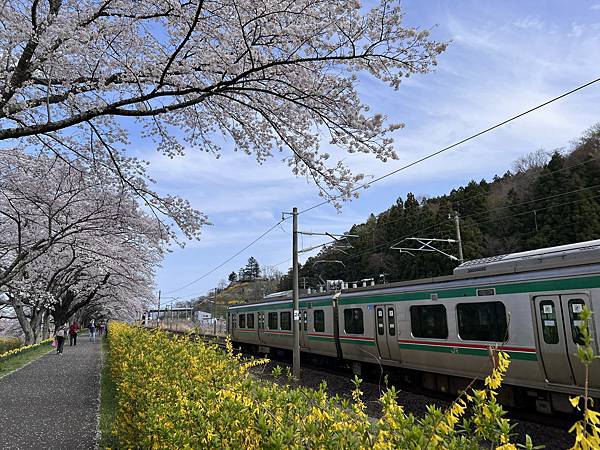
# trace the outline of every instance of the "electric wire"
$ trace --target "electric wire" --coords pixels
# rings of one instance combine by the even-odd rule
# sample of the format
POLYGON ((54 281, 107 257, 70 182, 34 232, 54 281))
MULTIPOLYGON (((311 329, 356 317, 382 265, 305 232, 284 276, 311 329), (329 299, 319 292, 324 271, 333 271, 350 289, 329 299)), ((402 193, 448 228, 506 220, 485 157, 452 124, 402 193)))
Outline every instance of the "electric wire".
MULTIPOLYGON (((352 193, 362 189, 370 187, 373 184, 427 160, 487 133, 528 114, 544 107, 565 97, 581 90, 600 81, 599 77, 540 104, 476 133, 445 147, 387 173, 357 187, 350 191, 352 193)), ((303 214, 326 204, 333 200, 341 198, 335 195, 331 200, 326 200, 301 211, 297 214, 303 214)))
MULTIPOLYGON (((465 138, 452 144, 407 164, 354 188, 351 192, 355 192, 361 189, 364 189, 380 181, 441 154, 491 131, 526 115, 594 84, 600 81, 599 77, 533 107, 465 138)), ((180 287, 166 292, 166 294, 177 292, 190 286, 205 278, 238 256, 276 228, 287 219, 287 217, 282 219, 236 253, 203 275, 180 287)), ((331 202, 331 200, 339 199, 339 195, 319 203, 298 212, 298 215, 306 213, 319 207, 331 202)))
MULTIPOLYGON (((393 244, 419 233, 443 225, 448 225, 449 222, 446 220, 420 230, 414 231, 406 235, 381 243, 369 250, 355 255, 352 255, 345 260, 352 260, 367 255, 375 253, 375 251, 393 244)), ((525 215, 532 214, 534 210, 530 210, 494 218, 489 218, 488 219, 470 223, 466 222, 462 222, 460 227, 465 228, 472 227, 490 222, 495 222, 512 218, 525 215)), ((557 204, 535 209, 535 211, 541 211, 567 205, 581 202, 600 197, 600 193, 583 199, 581 199, 557 204)), ((481 214, 473 214, 463 217, 463 219, 477 217, 487 215, 491 210, 481 214)), ((535 200, 538 201, 543 201, 551 198, 555 198, 559 195, 553 195, 535 200)), ((580 192, 582 190, 580 189, 561 194, 560 195, 563 195, 580 192)), ((596 185, 589 188, 599 188, 600 185, 596 185)), ((521 204, 510 205, 511 206, 518 206, 521 204)), ((523 204, 532 202, 523 202, 523 204)))
POLYGON ((272 226, 248 244, 244 247, 231 256, 221 263, 199 277, 178 288, 165 292, 165 294, 171 294, 177 292, 190 286, 207 277, 241 254, 242 253, 267 235, 276 228, 283 222, 287 219, 283 217, 281 220, 272 226))
MULTIPOLYGON (((583 166, 592 162, 600 161, 600 155, 595 157, 588 159, 584 161, 570 166, 566 166, 556 170, 548 172, 541 173, 537 175, 537 179, 544 178, 551 175, 561 172, 577 168, 583 166)), ((466 203, 476 198, 489 195, 489 192, 484 192, 462 199, 452 201, 453 205, 454 204, 466 203)), ((518 176, 526 173, 518 173, 513 176, 518 176)))

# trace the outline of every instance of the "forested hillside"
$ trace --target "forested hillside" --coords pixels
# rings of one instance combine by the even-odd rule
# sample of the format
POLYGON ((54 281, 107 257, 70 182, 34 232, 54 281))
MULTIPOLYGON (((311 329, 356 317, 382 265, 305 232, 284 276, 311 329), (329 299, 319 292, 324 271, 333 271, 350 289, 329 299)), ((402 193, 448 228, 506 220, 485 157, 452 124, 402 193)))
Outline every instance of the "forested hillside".
MULTIPOLYGON (((568 149, 547 152, 539 150, 516 161, 512 171, 488 181, 471 181, 468 185, 452 190, 449 194, 432 198, 417 198, 410 192, 381 214, 372 214, 365 223, 354 225, 347 231, 359 237, 351 240, 352 247, 342 251, 328 248, 308 260, 300 269, 300 277, 306 277, 310 286, 317 286, 321 279, 342 279, 346 281, 374 278, 378 282, 387 282, 450 274, 457 263, 439 254, 417 253, 413 256, 389 248, 406 237, 455 238, 454 221, 448 218, 456 211, 460 216, 465 260, 501 254, 600 238, 600 123, 589 130, 568 149)), ((289 274, 284 276, 280 285, 281 290, 292 288, 289 274)), ((443 244, 439 247, 449 253, 457 255, 456 247, 450 244, 443 244)), ((406 246, 415 245, 405 241, 406 246)))

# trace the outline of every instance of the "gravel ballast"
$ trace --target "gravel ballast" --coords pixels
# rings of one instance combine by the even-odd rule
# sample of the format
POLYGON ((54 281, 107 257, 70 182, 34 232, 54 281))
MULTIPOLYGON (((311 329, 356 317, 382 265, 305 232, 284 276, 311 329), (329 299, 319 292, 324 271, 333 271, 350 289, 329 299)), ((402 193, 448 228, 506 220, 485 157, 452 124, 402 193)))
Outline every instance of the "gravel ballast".
MULTIPOLYGON (((512 423, 516 425, 513 431, 517 442, 524 443, 526 434, 530 435, 535 445, 544 445, 545 450, 569 449, 573 444, 573 437, 564 429, 524 420, 511 419, 512 423)), ((302 375, 299 384, 305 387, 317 389, 322 381, 326 381, 328 393, 333 396, 337 394, 341 397, 351 398, 351 392, 354 388, 352 377, 347 374, 340 374, 325 370, 319 370, 313 366, 309 367, 304 366, 302 370, 302 375)), ((398 391, 397 403, 404 407, 407 413, 413 413, 416 417, 424 414, 428 405, 434 404, 440 408, 444 409, 451 405, 449 401, 405 390, 397 386, 398 391)), ((367 408, 367 414, 372 417, 378 417, 382 414, 379 402, 382 386, 376 383, 364 381, 360 386, 363 393, 363 400, 367 408)), ((254 376, 267 380, 272 380, 271 371, 276 365, 289 366, 284 362, 273 361, 265 366, 258 366, 253 369, 254 376)), ((278 382, 285 382, 285 377, 281 377, 278 382)))

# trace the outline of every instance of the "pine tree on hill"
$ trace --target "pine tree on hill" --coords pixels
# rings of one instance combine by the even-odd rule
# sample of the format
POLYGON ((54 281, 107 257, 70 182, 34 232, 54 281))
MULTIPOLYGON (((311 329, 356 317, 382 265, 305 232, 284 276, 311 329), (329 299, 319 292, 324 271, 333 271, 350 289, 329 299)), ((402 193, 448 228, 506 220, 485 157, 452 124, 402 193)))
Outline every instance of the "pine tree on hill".
MULTIPOLYGON (((454 221, 449 219, 457 210, 461 218, 461 231, 465 259, 472 259, 600 238, 600 186, 600 149, 600 123, 586 132, 573 146, 570 153, 549 153, 543 150, 537 150, 517 160, 514 165, 514 173, 508 172, 501 176, 495 176, 492 181, 473 181, 442 196, 418 200, 414 193, 407 193, 405 201, 400 197, 389 209, 379 214, 371 214, 365 223, 352 225, 349 233, 359 235, 352 242, 353 247, 343 253, 333 249, 324 249, 300 267, 299 276, 312 281, 314 287, 324 279, 342 279, 346 281, 356 281, 366 278, 380 279, 378 275, 385 273, 387 282, 398 281, 449 274, 457 263, 436 253, 418 254, 414 257, 389 248, 404 237, 437 238, 455 238, 454 221), (326 263, 336 260, 343 264, 326 263)), ((291 288, 290 271, 278 283, 283 290, 291 288)), ((449 245, 446 252, 456 255, 456 248, 449 245)))

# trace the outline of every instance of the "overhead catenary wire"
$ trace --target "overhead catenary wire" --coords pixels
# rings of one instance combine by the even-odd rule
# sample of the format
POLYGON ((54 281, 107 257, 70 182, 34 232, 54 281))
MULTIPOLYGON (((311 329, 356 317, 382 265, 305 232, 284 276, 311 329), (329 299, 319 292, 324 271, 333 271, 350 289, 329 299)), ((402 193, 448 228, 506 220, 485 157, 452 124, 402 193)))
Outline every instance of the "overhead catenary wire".
MULTIPOLYGON (((452 149, 491 131, 552 103, 592 85, 600 81, 599 77, 535 106, 476 133, 418 159, 389 172, 355 188, 350 192, 355 192, 369 187, 373 184, 414 166, 452 149)), ((298 214, 303 214, 326 204, 332 200, 339 199, 339 195, 330 200, 326 200, 298 212, 298 214)))
POLYGON ((226 264, 234 259, 246 250, 262 239, 276 228, 283 222, 287 219, 283 217, 281 220, 272 226, 248 244, 228 258, 221 263, 199 277, 178 288, 165 292, 165 294, 171 294, 177 292, 186 288, 198 282, 207 277, 222 267, 226 264))
MULTIPOLYGON (((600 160, 600 154, 599 156, 593 157, 579 163, 574 164, 569 166, 566 166, 556 170, 543 172, 537 175, 537 179, 544 178, 551 175, 565 171, 574 169, 600 160)), ((476 198, 489 195, 489 192, 484 192, 462 199, 451 202, 454 204, 466 203, 476 198)), ((516 173, 515 176, 521 175, 524 173, 516 173)))
MULTIPOLYGON (((600 81, 600 76, 590 81, 550 99, 529 109, 493 125, 443 148, 438 150, 389 172, 355 188, 350 192, 355 192, 367 188, 373 184, 432 158, 450 150, 478 137, 546 106, 594 84, 600 81)), ((272 231, 288 218, 283 218, 278 222, 272 226, 240 250, 215 267, 194 280, 178 288, 165 292, 168 294, 180 291, 198 282, 207 277, 245 251, 272 231)), ((298 214, 304 214, 339 198, 339 196, 323 201, 303 210, 299 211, 298 214)))
MULTIPOLYGON (((526 201, 497 207, 490 209, 480 214, 471 214, 463 216, 462 219, 472 218, 487 215, 492 212, 544 201, 557 198, 568 195, 587 191, 600 188, 600 184, 589 186, 573 190, 526 201)), ((375 253, 376 251, 420 233, 434 229, 439 229, 441 226, 448 225, 447 219, 436 223, 385 242, 374 246, 372 249, 358 254, 349 256, 349 260, 355 259, 363 256, 375 253)), ((481 221, 470 223, 464 221, 462 226, 466 228, 485 223, 509 219, 510 218, 531 214, 533 211, 526 211, 496 218, 491 218, 481 221)), ((569 202, 565 202, 535 209, 541 211, 557 207, 576 203, 590 199, 600 197, 600 194, 589 197, 569 202)), ((276 267, 290 261, 291 257, 270 266, 276 267)), ((171 297, 173 300, 164 304, 170 304, 182 300, 176 297, 171 297)), ((202 294, 189 294, 184 297, 196 297, 202 294)), ((386 222, 386 225, 397 222, 404 219, 386 222)), ((322 244, 314 249, 327 246, 329 242, 322 244)), ((278 222, 275 227, 280 225, 278 222)))
MULTIPOLYGON (((353 255, 346 259, 350 260, 374 253, 378 250, 409 237, 422 232, 431 230, 433 228, 437 228, 448 224, 447 219, 438 223, 390 240, 377 245, 370 250, 353 255)), ((521 212, 494 218, 490 218, 472 223, 464 222, 461 225, 462 229, 476 226, 484 223, 500 221, 520 216, 531 214, 532 211, 521 212)), ((581 202, 600 197, 600 193, 589 197, 568 202, 564 202, 535 209, 537 211, 542 211, 558 207, 581 202)), ((535 201, 542 201, 558 197, 559 196, 581 192, 583 190, 594 188, 600 188, 600 185, 595 185, 587 188, 579 189, 560 194, 535 199, 535 201)), ((471 214, 463 217, 463 219, 483 216, 495 210, 504 209, 508 207, 505 206, 487 211, 481 214, 471 214)), ((518 206, 532 202, 528 201, 508 206, 509 207, 518 206)))

